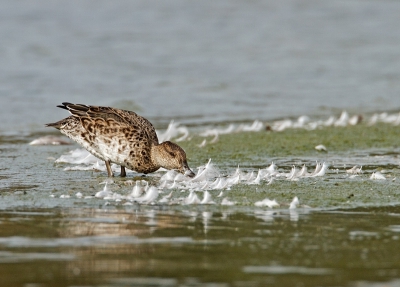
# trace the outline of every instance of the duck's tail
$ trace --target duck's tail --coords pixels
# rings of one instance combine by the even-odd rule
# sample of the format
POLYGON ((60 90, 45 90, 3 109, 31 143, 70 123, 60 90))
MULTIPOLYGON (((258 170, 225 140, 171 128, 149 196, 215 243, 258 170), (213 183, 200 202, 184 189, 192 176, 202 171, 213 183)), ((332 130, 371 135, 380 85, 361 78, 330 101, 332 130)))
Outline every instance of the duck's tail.
MULTIPOLYGON (((89 106, 82 105, 78 104, 74 104, 67 102, 63 102, 62 105, 57 105, 57 107, 64 109, 68 111, 73 115, 83 115, 88 111, 89 107, 89 106)), ((71 121, 70 117, 64 119, 54 123, 49 123, 44 125, 47 127, 53 127, 59 130, 66 124, 68 123, 68 119, 71 121)))
POLYGON ((60 130, 61 126, 61 122, 63 121, 60 121, 58 122, 45 124, 46 127, 53 127, 59 130, 60 130))

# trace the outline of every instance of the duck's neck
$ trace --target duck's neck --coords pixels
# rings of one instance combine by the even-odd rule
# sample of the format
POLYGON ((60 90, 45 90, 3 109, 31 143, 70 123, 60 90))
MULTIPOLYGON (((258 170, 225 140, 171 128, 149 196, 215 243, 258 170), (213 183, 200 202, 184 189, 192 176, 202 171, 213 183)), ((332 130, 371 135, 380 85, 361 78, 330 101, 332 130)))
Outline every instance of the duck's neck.
POLYGON ((151 150, 151 157, 153 164, 159 168, 161 167, 165 167, 166 164, 165 157, 163 154, 163 149, 162 144, 155 144, 157 145, 152 145, 151 150))
POLYGON ((168 146, 169 142, 164 142, 157 145, 153 145, 151 148, 151 158, 153 162, 154 165, 158 166, 158 168, 162 167, 168 169, 172 169, 176 168, 173 163, 171 156, 171 155, 168 151, 168 146))

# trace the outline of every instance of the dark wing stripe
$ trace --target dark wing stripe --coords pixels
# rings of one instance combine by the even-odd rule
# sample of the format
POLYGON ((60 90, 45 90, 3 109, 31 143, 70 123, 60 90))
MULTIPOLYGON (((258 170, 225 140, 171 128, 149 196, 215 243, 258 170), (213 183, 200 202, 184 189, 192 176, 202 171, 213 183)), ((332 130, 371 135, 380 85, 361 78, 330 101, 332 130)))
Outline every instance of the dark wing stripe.
POLYGON ((85 116, 86 114, 90 109, 90 107, 86 105, 78 104, 73 104, 65 102, 63 104, 68 110, 72 115, 77 116, 85 116))
POLYGON ((57 105, 57 107, 67 110, 69 109, 66 107, 67 106, 62 105, 57 105))

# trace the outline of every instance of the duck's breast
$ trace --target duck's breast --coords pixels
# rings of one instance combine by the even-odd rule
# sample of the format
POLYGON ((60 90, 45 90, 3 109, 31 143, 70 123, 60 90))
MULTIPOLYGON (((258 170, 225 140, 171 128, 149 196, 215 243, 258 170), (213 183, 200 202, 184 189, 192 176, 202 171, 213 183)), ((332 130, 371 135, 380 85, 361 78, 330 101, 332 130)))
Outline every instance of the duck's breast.
POLYGON ((136 126, 119 125, 115 123, 110 123, 106 128, 97 130, 95 141, 99 151, 103 157, 108 159, 115 163, 136 171, 146 173, 151 172, 157 169, 152 162, 150 152, 151 150, 152 140, 144 130, 136 126))

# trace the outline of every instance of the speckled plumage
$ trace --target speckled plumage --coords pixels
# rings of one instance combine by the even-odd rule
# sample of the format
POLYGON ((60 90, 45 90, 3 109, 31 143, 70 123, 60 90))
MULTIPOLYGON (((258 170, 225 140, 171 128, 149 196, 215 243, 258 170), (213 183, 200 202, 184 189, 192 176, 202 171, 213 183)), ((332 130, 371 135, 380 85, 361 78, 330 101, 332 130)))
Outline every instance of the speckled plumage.
POLYGON ((109 107, 91 106, 79 104, 64 103, 58 107, 68 110, 72 115, 55 123, 47 124, 47 126, 54 127, 58 129, 64 134, 82 146, 95 156, 105 161, 109 176, 113 176, 110 167, 110 162, 115 163, 121 166, 121 175, 125 176, 125 167, 134 171, 147 174, 155 171, 162 167, 169 169, 176 169, 185 174, 192 176, 194 175, 187 165, 186 155, 182 148, 171 142, 166 142, 159 144, 157 136, 154 127, 148 120, 134 112, 109 107))

